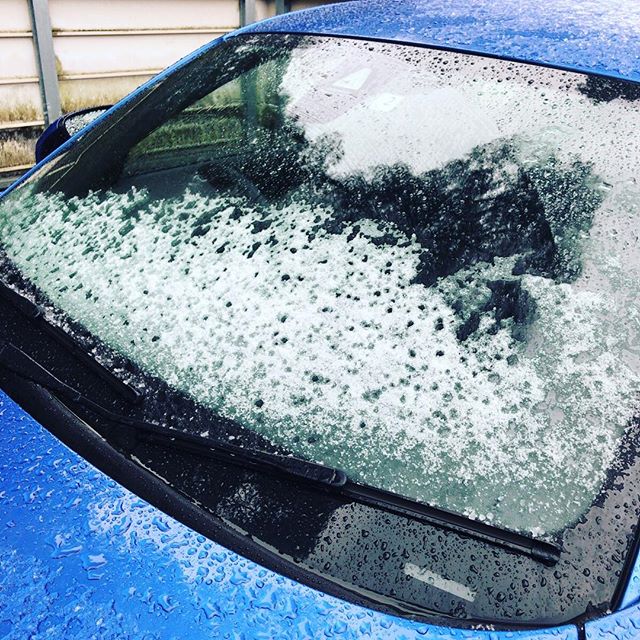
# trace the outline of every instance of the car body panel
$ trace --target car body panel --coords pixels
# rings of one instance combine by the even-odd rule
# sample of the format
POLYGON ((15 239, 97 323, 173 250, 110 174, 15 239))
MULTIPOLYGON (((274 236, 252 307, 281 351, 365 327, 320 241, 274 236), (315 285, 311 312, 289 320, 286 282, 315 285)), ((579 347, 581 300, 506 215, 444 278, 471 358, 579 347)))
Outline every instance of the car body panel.
POLYGON ((597 620, 586 622, 584 630, 585 636, 585 640, 637 640, 640 636, 640 605, 637 604, 631 608, 622 610, 597 620))
POLYGON ((373 0, 361 2, 357 0, 337 5, 326 5, 304 12, 296 12, 249 26, 235 33, 281 32, 352 36, 448 48, 549 65, 632 80, 640 82, 640 4, 629 0, 608 0, 604 2, 576 2, 572 0, 551 0, 542 3, 535 0, 505 0, 490 2, 486 0, 373 0))
POLYGON ((626 588, 624 596, 621 601, 620 609, 624 609, 636 604, 640 604, 640 556, 637 557, 626 588))
MULTIPOLYGON (((394 617, 342 601, 274 573, 206 539, 136 497, 68 449, 0 391, 0 425, 4 432, 0 470, 0 525, 4 533, 0 556, 0 590, 11 597, 0 598, 0 637, 113 637, 171 638, 230 637, 423 637, 435 639, 522 640, 551 637, 566 640, 578 639, 576 627, 514 632, 445 629, 394 617)), ((148 88, 223 40, 247 33, 272 32, 314 33, 383 39, 492 55, 640 81, 640 5, 622 0, 577 5, 569 0, 552 0, 541 5, 530 0, 508 0, 490 3, 477 0, 374 0, 370 2, 351 2, 283 16, 231 33, 206 45, 143 85, 89 125, 93 127, 148 88)), ((637 559, 619 612, 585 624, 586 637, 621 640, 640 637, 640 563, 637 559)), ((83 136, 82 130, 11 186, 6 193, 83 136)))

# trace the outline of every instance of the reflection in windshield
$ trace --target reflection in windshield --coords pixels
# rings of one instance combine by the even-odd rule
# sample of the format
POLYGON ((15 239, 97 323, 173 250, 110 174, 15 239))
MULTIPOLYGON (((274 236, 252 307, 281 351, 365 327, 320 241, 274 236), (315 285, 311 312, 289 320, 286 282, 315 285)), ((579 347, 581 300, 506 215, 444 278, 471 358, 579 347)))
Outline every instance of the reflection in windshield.
POLYGON ((312 38, 254 71, 250 92, 242 82, 217 89, 191 112, 174 117, 131 151, 117 181, 83 195, 24 191, 7 204, 1 223, 5 250, 24 273, 58 305, 112 347, 201 402, 310 459, 345 469, 350 477, 497 524, 542 535, 570 524, 591 504, 611 466, 619 439, 635 411, 640 371, 637 360, 638 245, 631 231, 637 209, 637 155, 630 157, 625 132, 638 125, 638 111, 620 101, 595 103, 578 91, 579 78, 527 68, 492 60, 484 66, 467 56, 367 43, 328 43, 312 38), (576 123, 591 123, 593 130, 576 134, 576 123), (607 162, 602 159, 602 136, 606 137, 607 162))

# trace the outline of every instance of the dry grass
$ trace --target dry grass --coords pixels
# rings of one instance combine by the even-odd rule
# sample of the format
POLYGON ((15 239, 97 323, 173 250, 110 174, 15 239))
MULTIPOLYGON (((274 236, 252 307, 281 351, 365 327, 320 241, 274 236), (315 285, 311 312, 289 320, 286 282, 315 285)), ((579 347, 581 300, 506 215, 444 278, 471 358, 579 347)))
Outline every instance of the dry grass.
POLYGON ((129 84, 101 91, 96 91, 92 89, 87 89, 71 91, 67 86, 61 84, 61 105, 63 113, 67 113, 97 106, 113 105, 135 88, 136 84, 128 85, 129 84))
POLYGON ((34 152, 35 140, 22 139, 16 138, 11 138, 4 140, 0 140, 0 168, 24 165, 32 165, 35 161, 34 152))
POLYGON ((42 119, 42 115, 36 107, 27 103, 16 103, 14 104, 0 104, 0 123, 27 122, 37 121, 42 119))
POLYGON ((68 113, 92 107, 107 105, 111 105, 118 101, 123 96, 117 94, 105 93, 103 94, 93 94, 90 96, 61 96, 61 106, 63 113, 68 113))

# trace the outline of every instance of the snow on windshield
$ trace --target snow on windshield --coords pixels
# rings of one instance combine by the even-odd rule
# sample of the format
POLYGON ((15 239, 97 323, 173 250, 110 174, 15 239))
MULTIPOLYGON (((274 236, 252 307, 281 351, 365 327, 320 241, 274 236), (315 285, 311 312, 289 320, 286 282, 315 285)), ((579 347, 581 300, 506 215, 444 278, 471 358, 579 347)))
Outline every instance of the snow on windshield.
POLYGON ((568 510, 579 513, 598 490, 619 436, 634 408, 639 373, 623 357, 628 336, 612 321, 611 292, 581 291, 538 276, 522 276, 520 285, 536 300, 538 316, 528 342, 513 340, 510 320, 495 332, 493 312, 482 312, 477 334, 461 343, 452 301, 463 296, 464 282, 472 278, 488 299, 487 283, 510 277, 514 258, 478 265, 444 278, 436 289, 413 283, 419 264, 420 246, 389 224, 363 224, 357 236, 349 225, 340 233, 320 232, 310 242, 307 228, 332 218, 331 209, 296 206, 270 211, 266 228, 256 231, 257 212, 245 202, 204 196, 188 189, 180 198, 149 202, 146 193, 103 194, 67 201, 55 196, 37 196, 29 205, 44 234, 12 227, 11 246, 14 257, 63 309, 72 309, 89 329, 153 373, 226 415, 311 458, 347 469, 353 477, 459 511, 470 512, 522 529, 561 526, 568 510), (394 246, 375 243, 381 234, 391 234, 400 241, 394 246))
MULTIPOLYGON (((214 410, 260 432, 299 455, 345 469, 352 478, 507 527, 543 535, 572 523, 594 500, 614 459, 620 437, 635 414, 640 375, 637 346, 639 277, 637 156, 628 151, 638 117, 622 99, 597 104, 575 91, 550 100, 553 88, 532 88, 526 99, 505 82, 478 82, 471 100, 453 108, 462 90, 437 86, 425 97, 380 83, 340 113, 324 112, 297 75, 311 76, 308 54, 285 77, 288 106, 312 147, 338 137, 342 144, 327 172, 344 195, 326 197, 302 183, 280 200, 253 199, 246 194, 222 192, 198 175, 174 193, 160 196, 144 184, 74 196, 24 192, 8 204, 1 221, 4 248, 20 269, 58 305, 116 350, 214 410), (400 213, 393 198, 404 189, 413 200, 400 213), (415 110, 432 114, 421 130, 409 116, 415 110), (432 216, 411 221, 411 206, 432 216), (377 205, 357 204, 364 193, 377 205)), ((343 95, 360 91, 371 76, 355 66, 331 81, 343 95)), ((319 76, 326 77, 332 64, 315 55, 319 76)), ((449 75, 438 73, 439 83, 452 82, 449 75)), ((560 73, 562 83, 580 84, 560 73)))

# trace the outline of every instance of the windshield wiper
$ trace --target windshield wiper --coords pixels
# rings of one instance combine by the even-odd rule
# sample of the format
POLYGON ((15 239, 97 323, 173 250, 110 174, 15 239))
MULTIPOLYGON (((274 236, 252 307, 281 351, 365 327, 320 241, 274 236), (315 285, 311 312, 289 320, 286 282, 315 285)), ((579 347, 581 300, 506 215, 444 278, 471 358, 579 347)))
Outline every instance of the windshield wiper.
POLYGON ((48 320, 43 309, 28 298, 16 291, 5 283, 0 281, 0 297, 11 305, 36 326, 40 328, 97 375, 122 397, 130 403, 138 403, 142 397, 139 391, 132 386, 118 377, 109 369, 100 363, 84 350, 78 342, 61 328, 48 320))
POLYGON ((131 437, 168 444, 183 450, 228 462, 235 462, 247 467, 263 470, 269 470, 299 478, 310 482, 333 487, 343 486, 348 480, 343 471, 309 461, 285 455, 246 448, 213 438, 194 435, 161 425, 127 417, 112 411, 95 402, 58 378, 13 344, 0 342, 0 367, 17 375, 49 391, 58 397, 83 407, 107 421, 127 428, 127 432, 118 434, 125 439, 131 437))
POLYGON ((202 456, 262 471, 269 471, 294 477, 329 490, 345 499, 471 537, 518 554, 527 556, 548 566, 557 564, 562 550, 556 545, 438 508, 368 485, 350 480, 343 470, 291 456, 241 447, 215 438, 193 435, 164 426, 130 418, 113 412, 88 398, 56 377, 18 348, 8 343, 0 344, 0 366, 68 401, 80 405, 109 422, 127 427, 127 431, 118 435, 124 438, 142 439, 167 445, 202 456))
POLYGON ((340 491, 341 495, 360 503, 368 505, 463 535, 471 536, 492 545, 504 548, 521 555, 525 555, 548 566, 554 566, 559 560, 562 549, 555 544, 530 537, 526 535, 485 523, 444 509, 431 506, 376 487, 352 481, 348 481, 340 491))

